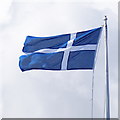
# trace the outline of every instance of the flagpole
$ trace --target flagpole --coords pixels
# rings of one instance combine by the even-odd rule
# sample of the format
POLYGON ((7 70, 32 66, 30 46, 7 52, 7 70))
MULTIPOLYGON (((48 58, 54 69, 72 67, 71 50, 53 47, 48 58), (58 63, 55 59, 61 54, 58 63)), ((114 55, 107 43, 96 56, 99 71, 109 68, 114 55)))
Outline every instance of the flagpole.
POLYGON ((110 93, 109 88, 109 71, 108 58, 108 35, 107 22, 107 16, 105 16, 104 20, 105 34, 105 39, 106 49, 105 47, 106 51, 106 119, 109 120, 110 120, 110 95, 109 91, 110 93))

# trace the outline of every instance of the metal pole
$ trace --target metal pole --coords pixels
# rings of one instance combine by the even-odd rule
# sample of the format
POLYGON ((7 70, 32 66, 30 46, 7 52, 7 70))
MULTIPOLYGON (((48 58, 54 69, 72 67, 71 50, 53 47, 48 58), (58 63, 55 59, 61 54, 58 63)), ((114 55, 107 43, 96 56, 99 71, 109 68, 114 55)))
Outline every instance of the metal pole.
POLYGON ((106 51, 106 119, 109 120, 110 120, 110 100, 109 87, 109 71, 108 58, 108 37, 107 24, 107 17, 106 15, 104 21, 105 33, 105 37, 106 51))

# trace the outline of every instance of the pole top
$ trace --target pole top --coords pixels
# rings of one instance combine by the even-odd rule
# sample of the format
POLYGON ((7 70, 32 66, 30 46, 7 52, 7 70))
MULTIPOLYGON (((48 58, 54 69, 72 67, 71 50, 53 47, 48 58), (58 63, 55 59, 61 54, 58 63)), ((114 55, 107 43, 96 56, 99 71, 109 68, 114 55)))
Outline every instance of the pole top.
POLYGON ((104 19, 105 21, 108 20, 106 15, 104 19))

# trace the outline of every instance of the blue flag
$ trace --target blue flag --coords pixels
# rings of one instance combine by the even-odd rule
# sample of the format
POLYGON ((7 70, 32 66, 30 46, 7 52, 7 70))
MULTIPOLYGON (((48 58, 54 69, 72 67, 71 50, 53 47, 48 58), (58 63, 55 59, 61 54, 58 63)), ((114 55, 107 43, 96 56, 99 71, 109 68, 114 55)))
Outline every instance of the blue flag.
POLYGON ((30 70, 33 69, 52 70, 68 70, 87 69, 93 69, 94 65, 94 61, 96 53, 98 43, 100 34, 102 29, 102 27, 97 28, 86 31, 78 32, 76 33, 66 34, 48 37, 39 37, 27 36, 24 44, 23 51, 26 54, 21 56, 20 55, 19 65, 21 70, 24 71, 30 70))

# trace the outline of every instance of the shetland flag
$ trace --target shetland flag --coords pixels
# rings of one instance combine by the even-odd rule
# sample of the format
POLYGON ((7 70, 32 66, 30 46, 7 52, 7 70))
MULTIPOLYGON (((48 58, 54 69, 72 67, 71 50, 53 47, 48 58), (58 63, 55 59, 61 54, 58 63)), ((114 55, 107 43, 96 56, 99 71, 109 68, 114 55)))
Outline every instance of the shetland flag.
POLYGON ((98 44, 101 31, 102 31, 102 27, 98 27, 100 28, 97 28, 85 31, 75 33, 59 35, 55 36, 45 37, 39 37, 27 36, 24 44, 23 51, 26 54, 19 57, 19 66, 22 71, 32 70, 32 69, 51 70, 66 70, 93 69, 94 65, 94 62, 98 44))

